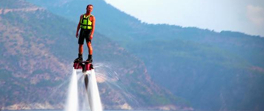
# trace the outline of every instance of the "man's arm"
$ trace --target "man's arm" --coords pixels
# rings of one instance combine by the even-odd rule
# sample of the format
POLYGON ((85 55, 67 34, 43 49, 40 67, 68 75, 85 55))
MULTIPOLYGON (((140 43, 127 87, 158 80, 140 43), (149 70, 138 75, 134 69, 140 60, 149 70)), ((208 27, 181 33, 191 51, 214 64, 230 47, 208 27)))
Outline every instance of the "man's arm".
POLYGON ((78 34, 80 27, 80 22, 82 18, 82 16, 81 14, 79 22, 77 26, 76 34, 76 38, 78 38, 78 34))
POLYGON ((92 24, 92 30, 90 38, 90 40, 92 40, 94 32, 95 26, 95 17, 93 15, 92 24))

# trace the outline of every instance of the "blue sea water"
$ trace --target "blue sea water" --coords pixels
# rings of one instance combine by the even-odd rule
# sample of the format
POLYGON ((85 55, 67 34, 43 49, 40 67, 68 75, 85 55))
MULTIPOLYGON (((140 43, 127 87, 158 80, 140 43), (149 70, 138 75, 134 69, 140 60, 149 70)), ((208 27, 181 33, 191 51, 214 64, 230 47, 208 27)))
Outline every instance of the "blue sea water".
MULTIPOLYGON (((103 110, 106 111, 158 111, 156 110, 103 110)), ((11 110, 14 111, 65 111, 63 110, 11 110)), ((2 110, 3 111, 11 111, 9 110, 2 110)), ((161 111, 160 109, 159 111, 161 111)), ((81 111, 81 110, 80 109, 80 111, 81 111)), ((0 110, 0 111, 1 111, 1 110, 0 110)))
MULTIPOLYGON (((106 111, 158 111, 156 110, 103 110, 106 111)), ((17 111, 65 111, 63 110, 14 110, 17 111)), ((1 110, 4 111, 11 111, 9 110, 1 110)), ((80 109, 80 111, 81 111, 81 110, 80 109)), ((159 109, 159 111, 160 111, 160 110, 159 109)))

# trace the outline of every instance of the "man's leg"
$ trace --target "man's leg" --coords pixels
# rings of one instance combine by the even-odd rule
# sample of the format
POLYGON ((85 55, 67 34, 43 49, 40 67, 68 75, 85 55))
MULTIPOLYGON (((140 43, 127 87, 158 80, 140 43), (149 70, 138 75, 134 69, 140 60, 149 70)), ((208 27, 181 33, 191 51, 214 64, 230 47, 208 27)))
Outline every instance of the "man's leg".
POLYGON ((74 62, 82 62, 83 60, 82 53, 83 55, 83 44, 79 44, 79 51, 78 58, 76 58, 74 62))
MULTIPOLYGON (((74 62, 82 62, 83 60, 82 53, 83 55, 83 46, 84 40, 83 36, 79 36, 78 42, 79 46, 79 49, 78 58, 75 59, 74 62)), ((82 34, 81 32, 80 35, 82 34)))
POLYGON ((93 51, 91 43, 91 41, 87 42, 88 51, 89 51, 88 59, 85 61, 92 62, 92 55, 93 51))
POLYGON ((79 44, 79 54, 83 54, 83 44, 79 44))

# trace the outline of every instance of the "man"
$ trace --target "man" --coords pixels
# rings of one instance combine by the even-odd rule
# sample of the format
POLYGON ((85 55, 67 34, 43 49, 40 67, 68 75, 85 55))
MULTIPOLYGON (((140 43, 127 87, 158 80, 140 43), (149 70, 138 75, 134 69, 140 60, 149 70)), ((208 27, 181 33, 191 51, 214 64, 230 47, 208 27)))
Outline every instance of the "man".
POLYGON ((87 5, 86 9, 86 13, 80 16, 80 20, 78 24, 76 34, 76 38, 78 38, 78 34, 80 27, 81 29, 78 42, 79 46, 79 51, 78 58, 76 58, 74 62, 79 62, 83 61, 83 56, 82 58, 83 50, 83 46, 84 40, 85 38, 88 48, 89 52, 88 59, 86 61, 91 63, 92 61, 92 55, 93 51, 92 48, 91 41, 93 37, 95 25, 95 18, 91 13, 93 9, 93 5, 89 4, 90 5, 87 5))

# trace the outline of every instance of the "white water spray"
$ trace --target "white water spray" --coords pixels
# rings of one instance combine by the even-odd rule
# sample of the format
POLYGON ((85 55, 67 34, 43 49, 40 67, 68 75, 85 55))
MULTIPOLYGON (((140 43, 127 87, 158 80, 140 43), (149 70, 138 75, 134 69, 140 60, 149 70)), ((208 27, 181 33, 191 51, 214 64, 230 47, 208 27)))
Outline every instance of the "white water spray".
POLYGON ((94 69, 88 71, 84 74, 79 75, 79 73, 75 72, 78 70, 73 69, 71 80, 69 85, 69 89, 68 93, 66 106, 64 111, 79 111, 79 106, 83 106, 81 108, 82 110, 86 110, 90 109, 92 111, 101 111, 103 110, 102 106, 99 92, 97 83, 94 69), (88 81, 89 79, 88 85, 88 89, 86 90, 85 88, 84 81, 83 81, 85 76, 82 75, 88 75, 88 81), (81 87, 78 87, 78 80, 81 80, 81 85, 80 83, 81 87), (80 101, 81 103, 79 105, 78 95, 83 95, 81 96, 80 97, 80 101), (83 93, 83 91, 85 95, 79 94, 82 93, 83 93), (78 90, 82 92, 80 92, 78 94, 78 90))
POLYGON ((73 69, 72 75, 69 86, 67 100, 65 111, 78 111, 79 102, 78 97, 78 85, 77 80, 78 82, 76 71, 77 70, 73 69))
POLYGON ((88 74, 89 81, 87 95, 88 93, 89 102, 91 111, 102 111, 102 108, 101 101, 98 89, 98 87, 95 75, 94 69, 92 69, 90 74, 88 74))

